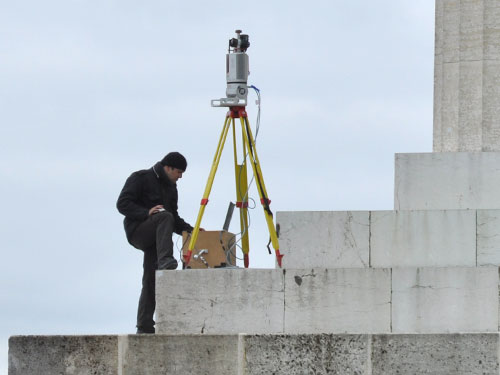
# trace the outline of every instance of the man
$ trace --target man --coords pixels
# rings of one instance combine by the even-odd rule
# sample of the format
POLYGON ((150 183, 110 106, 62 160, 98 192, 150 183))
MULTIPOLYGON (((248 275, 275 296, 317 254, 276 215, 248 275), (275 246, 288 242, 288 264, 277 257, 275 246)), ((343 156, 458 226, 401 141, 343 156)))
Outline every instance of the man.
POLYGON ((117 210, 125 216, 124 225, 127 239, 131 245, 144 252, 142 288, 139 303, 137 317, 137 333, 155 333, 153 316, 155 309, 155 269, 166 270, 176 269, 178 264, 173 255, 172 232, 180 234, 184 231, 192 232, 193 227, 178 216, 178 195, 176 181, 181 178, 187 167, 187 162, 184 156, 177 152, 171 152, 150 169, 134 172, 127 180, 121 192, 117 202, 117 210))

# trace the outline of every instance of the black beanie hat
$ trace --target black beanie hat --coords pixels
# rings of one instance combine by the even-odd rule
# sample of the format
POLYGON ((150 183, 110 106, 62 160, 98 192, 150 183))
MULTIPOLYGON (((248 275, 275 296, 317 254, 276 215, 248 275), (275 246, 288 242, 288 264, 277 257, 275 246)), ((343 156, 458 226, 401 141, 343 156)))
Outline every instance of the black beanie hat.
POLYGON ((180 170, 185 171, 187 167, 187 162, 184 156, 178 152, 169 152, 161 161, 162 166, 167 166, 179 169, 180 170))

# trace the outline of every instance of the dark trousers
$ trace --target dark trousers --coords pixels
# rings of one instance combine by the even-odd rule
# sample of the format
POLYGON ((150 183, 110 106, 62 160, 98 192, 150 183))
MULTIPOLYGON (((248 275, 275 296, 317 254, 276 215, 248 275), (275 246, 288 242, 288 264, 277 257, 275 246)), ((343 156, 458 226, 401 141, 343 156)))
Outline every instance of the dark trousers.
POLYGON ((144 252, 143 269, 142 288, 138 306, 137 321, 137 328, 145 330, 153 330, 155 323, 153 317, 155 309, 155 273, 156 269, 163 269, 167 261, 173 257, 173 249, 172 236, 174 224, 174 218, 172 214, 166 211, 152 215, 137 227, 131 237, 131 244, 144 252))

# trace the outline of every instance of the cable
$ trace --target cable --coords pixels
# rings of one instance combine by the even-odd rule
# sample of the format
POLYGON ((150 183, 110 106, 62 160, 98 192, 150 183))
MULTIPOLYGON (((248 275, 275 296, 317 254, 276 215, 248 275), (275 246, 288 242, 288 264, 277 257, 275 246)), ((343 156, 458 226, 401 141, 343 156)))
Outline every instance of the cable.
POLYGON ((256 143, 260 127, 260 123, 261 105, 261 98, 260 89, 259 89, 253 85, 251 85, 250 88, 253 88, 255 91, 257 95, 258 99, 256 102, 258 109, 256 122, 256 126, 255 137, 254 142, 256 143))
POLYGON ((189 244, 189 240, 191 235, 191 233, 188 233, 186 240, 182 245, 183 246, 179 247, 179 240, 183 237, 181 236, 177 236, 175 246, 179 253, 179 258, 182 262, 183 256, 183 251, 185 247, 189 244))

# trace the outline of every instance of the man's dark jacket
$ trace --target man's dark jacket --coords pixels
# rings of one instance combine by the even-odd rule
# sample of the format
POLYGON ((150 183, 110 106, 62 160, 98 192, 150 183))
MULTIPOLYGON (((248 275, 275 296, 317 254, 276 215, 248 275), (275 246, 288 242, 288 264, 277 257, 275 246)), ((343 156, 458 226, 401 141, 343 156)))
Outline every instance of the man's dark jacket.
POLYGON ((181 234, 184 230, 191 232, 193 228, 178 215, 178 195, 176 183, 170 181, 164 170, 163 166, 158 162, 152 168, 135 172, 128 178, 119 196, 117 203, 117 208, 119 212, 125 216, 124 225, 127 238, 129 242, 133 233, 139 224, 149 218, 149 210, 156 205, 163 205, 165 210, 173 214, 175 220, 174 229, 174 233, 181 234))

